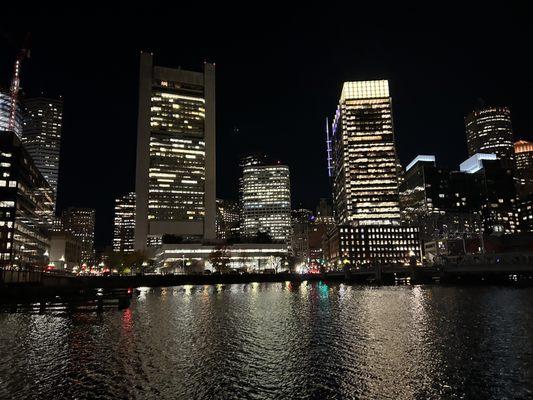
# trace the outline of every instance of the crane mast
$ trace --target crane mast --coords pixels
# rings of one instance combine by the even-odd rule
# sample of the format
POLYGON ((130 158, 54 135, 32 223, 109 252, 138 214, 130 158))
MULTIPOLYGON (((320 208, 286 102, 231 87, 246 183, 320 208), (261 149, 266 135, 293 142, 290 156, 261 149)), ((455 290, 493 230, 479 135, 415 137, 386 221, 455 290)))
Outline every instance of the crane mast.
MULTIPOLYGON (((26 48, 22 48, 18 54, 15 61, 13 75, 10 88, 10 113, 8 126, 8 130, 14 131, 16 126, 16 114, 18 101, 18 97, 20 88, 20 78, 21 64, 23 60, 29 56, 29 50, 26 48)), ((26 42, 29 41, 27 37, 26 42)))

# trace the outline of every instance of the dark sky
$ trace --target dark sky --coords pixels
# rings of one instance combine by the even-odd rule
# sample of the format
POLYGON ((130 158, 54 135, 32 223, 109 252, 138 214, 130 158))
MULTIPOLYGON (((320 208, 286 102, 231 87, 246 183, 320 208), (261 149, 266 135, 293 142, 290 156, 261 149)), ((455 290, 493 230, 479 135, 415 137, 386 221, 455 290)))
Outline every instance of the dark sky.
POLYGON ((136 138, 138 55, 140 50, 153 51, 157 65, 201 70, 203 61, 217 62, 217 193, 220 198, 237 198, 238 158, 245 151, 263 151, 287 163, 291 170, 293 206, 315 207, 319 198, 330 196, 325 161, 324 118, 334 113, 343 80, 390 79, 393 100, 396 140, 401 160, 405 166, 416 154, 435 154, 440 165, 455 167, 467 157, 463 118, 482 98, 488 104, 509 106, 512 112, 515 137, 533 139, 533 122, 531 118, 533 81, 531 9, 499 3, 494 9, 488 2, 478 5, 439 3, 450 7, 423 9, 403 5, 390 8, 385 3, 347 8, 330 2, 291 8, 286 4, 248 2, 249 6, 224 6, 211 10, 205 1, 202 8, 189 8, 177 1, 168 5, 138 6, 132 2, 113 7, 65 9, 40 9, 24 3, 24 9, 6 10, 2 23, 0 45, 0 85, 8 86, 14 57, 25 32, 30 31, 32 36, 31 57, 23 66, 22 86, 27 95, 44 94, 64 96, 64 119, 58 202, 59 209, 72 205, 93 207, 97 209, 96 242, 101 246, 111 242, 114 197, 134 189, 136 138))

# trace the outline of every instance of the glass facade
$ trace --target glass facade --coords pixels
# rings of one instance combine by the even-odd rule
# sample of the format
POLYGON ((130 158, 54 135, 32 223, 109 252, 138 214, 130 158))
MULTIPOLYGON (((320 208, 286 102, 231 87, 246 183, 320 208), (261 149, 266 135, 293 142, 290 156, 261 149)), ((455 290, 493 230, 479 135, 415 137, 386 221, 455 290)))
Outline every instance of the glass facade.
POLYGON ((332 126, 332 164, 334 204, 337 221, 342 224, 362 225, 385 225, 398 224, 400 219, 398 191, 397 158, 395 149, 391 99, 389 95, 388 80, 345 82, 332 126))
POLYGON ((514 164, 514 159, 513 136, 510 110, 506 107, 489 107, 470 113, 465 119, 468 153, 470 157, 477 153, 494 154, 503 161, 506 167, 513 168, 514 164))
POLYGON ((49 225, 46 216, 53 212, 53 204, 52 191, 48 183, 33 163, 31 158, 14 132, 0 131, 0 267, 6 269, 23 269, 29 267, 45 267, 48 261, 49 241, 49 225))
POLYGON ((345 225, 341 225, 335 231, 329 232, 326 249, 326 255, 330 267, 339 269, 347 265, 351 267, 368 267, 378 265, 409 265, 414 261, 418 266, 422 262, 422 252, 420 242, 419 231, 417 227, 392 226, 363 226, 357 227, 345 225))
POLYGON ((450 171, 436 166, 434 156, 418 156, 406 167, 405 178, 400 187, 400 201, 402 222, 406 224, 420 227, 420 235, 423 240, 434 240, 438 238, 472 237, 478 234, 481 228, 480 203, 480 197, 475 188, 473 175, 460 172, 450 171))
POLYGON ((82 263, 91 264, 95 262, 94 236, 95 230, 95 210, 88 208, 81 208, 69 207, 67 210, 63 211, 62 218, 65 231, 71 233, 75 238, 81 242, 81 259, 82 263))
POLYGON ((215 126, 215 73, 214 64, 204 63, 204 72, 196 72, 153 65, 153 55, 141 52, 139 82, 139 105, 137 143, 136 196, 135 249, 142 251, 160 246, 164 238, 179 238, 189 241, 211 240, 216 238, 216 183, 215 126))
POLYGON ((150 124, 151 128, 150 143, 149 190, 148 213, 148 219, 160 221, 179 221, 188 220, 203 221, 204 216, 205 154, 204 128, 205 110, 205 100, 203 96, 203 87, 199 85, 187 85, 176 82, 159 80, 155 83, 151 101, 150 124))
POLYGON ((40 97, 38 98, 25 99, 23 103, 24 115, 22 138, 25 147, 33 159, 35 164, 39 169, 54 191, 54 196, 57 192, 60 150, 62 123, 63 103, 61 99, 55 99, 40 97))
POLYGON ((515 176, 517 182, 518 190, 520 197, 526 197, 530 196, 533 197, 533 142, 530 142, 521 140, 516 142, 514 145, 515 155, 516 161, 515 176))
POLYGON ((230 239, 240 237, 240 209, 237 201, 217 199, 217 211, 216 226, 217 238, 222 239, 230 239))
POLYGON ((115 200, 114 230, 113 241, 113 252, 134 252, 135 213, 135 193, 129 193, 115 200))
POLYGON ((268 234, 272 240, 289 244, 291 229, 291 204, 289 167, 284 165, 244 165, 241 183, 242 220, 242 232, 245 237, 255 237, 259 233, 268 234))

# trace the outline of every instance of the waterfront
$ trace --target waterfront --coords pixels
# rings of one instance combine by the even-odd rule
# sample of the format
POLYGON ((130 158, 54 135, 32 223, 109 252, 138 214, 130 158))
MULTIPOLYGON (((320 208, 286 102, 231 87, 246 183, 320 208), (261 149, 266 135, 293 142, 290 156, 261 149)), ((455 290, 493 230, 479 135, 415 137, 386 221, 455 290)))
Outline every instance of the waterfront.
POLYGON ((492 286, 401 286, 375 287, 317 282, 290 283, 286 282, 145 288, 136 293, 129 309, 100 313, 71 314, 67 312, 36 314, 0 313, 0 398, 104 398, 253 399, 328 398, 397 399, 480 398, 484 399, 529 398, 533 397, 533 289, 492 286))

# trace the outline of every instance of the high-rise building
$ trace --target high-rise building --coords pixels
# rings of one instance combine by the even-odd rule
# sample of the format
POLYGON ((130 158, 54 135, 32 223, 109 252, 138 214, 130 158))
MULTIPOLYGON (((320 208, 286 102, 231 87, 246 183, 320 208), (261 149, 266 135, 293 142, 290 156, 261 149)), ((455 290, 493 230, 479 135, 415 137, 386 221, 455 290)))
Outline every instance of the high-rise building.
POLYGON ((521 140, 516 142, 514 145, 515 157, 515 176, 517 183, 517 187, 520 197, 524 197, 533 196, 533 142, 521 140))
POLYGON ((132 192, 115 199, 114 231, 113 242, 113 252, 134 252, 135 212, 136 207, 135 194, 136 193, 132 192))
POLYGON ((33 159, 35 164, 54 190, 54 195, 57 194, 60 148, 62 125, 62 121, 63 103, 62 99, 55 99, 43 97, 35 97, 37 98, 24 99, 23 104, 24 116, 22 134, 22 141, 26 149, 33 159))
POLYGON ((301 208, 292 211, 292 236, 291 245, 292 251, 297 263, 303 263, 308 266, 310 259, 310 240, 311 226, 313 219, 312 211, 301 208))
POLYGON ((48 260, 49 244, 49 226, 45 217, 52 211, 53 203, 49 184, 35 166, 32 159, 15 133, 10 131, 0 131, 0 268, 45 267, 48 260))
MULTIPOLYGON (((10 95, 9 91, 1 90, 0 88, 0 131, 5 131, 9 130, 10 120, 12 105, 11 95, 10 95)), ((14 126, 12 130, 15 133, 20 137, 22 132, 23 120, 23 115, 20 107, 17 103, 17 108, 15 113, 14 126)))
POLYGON ((222 239, 230 239, 240 237, 240 209, 237 202, 230 200, 217 199, 217 207, 216 228, 217 238, 222 239))
POLYGON ((317 207, 316 206, 315 221, 313 222, 328 225, 333 225, 335 224, 332 207, 329 202, 325 198, 321 198, 317 207))
POLYGON ((517 195, 512 170, 504 165, 501 161, 495 154, 476 154, 460 164, 460 171, 467 174, 472 174, 473 178, 472 187, 480 196, 480 209, 483 226, 483 232, 491 234, 510 234, 520 232, 519 223, 517 195))
POLYGON ((311 217, 311 221, 309 229, 309 268, 312 270, 318 270, 325 265, 324 252, 324 240, 326 239, 328 231, 335 228, 336 224, 333 214, 333 210, 327 199, 321 198, 315 212, 315 215, 311 217))
POLYGON ((161 244, 163 236, 168 235, 195 240, 215 238, 216 198, 215 163, 215 64, 204 63, 204 72, 194 72, 157 66, 153 64, 152 54, 141 53, 140 64, 138 127, 137 150, 135 250, 144 250, 148 246, 161 244))
POLYGON ((341 94, 332 127, 332 147, 331 168, 333 176, 333 202, 338 223, 360 226, 399 224, 400 218, 397 167, 391 99, 387 80, 345 82, 341 94))
POLYGON ((504 164, 508 168, 514 168, 514 159, 513 136, 510 110, 506 107, 489 107, 474 111, 465 117, 468 154, 470 157, 478 153, 485 154, 495 154, 504 164))
POLYGON ((241 232, 244 237, 252 238, 260 234, 268 234, 272 240, 289 244, 291 227, 291 212, 290 179, 288 166, 279 164, 273 165, 262 165, 252 162, 243 164, 241 183, 241 195, 242 221, 241 232))
POLYGON ((420 236, 425 241, 443 238, 467 237, 476 236, 481 228, 480 205, 479 194, 475 188, 473 175, 436 167, 435 155, 419 155, 407 165, 403 181, 400 186, 400 201, 402 222, 408 225, 420 227, 420 236))
POLYGON ((62 217, 64 230, 70 233, 81 242, 81 259, 82 263, 91 264, 95 262, 94 236, 95 234, 95 210, 88 208, 81 208, 69 207, 68 209, 63 211, 62 217))

